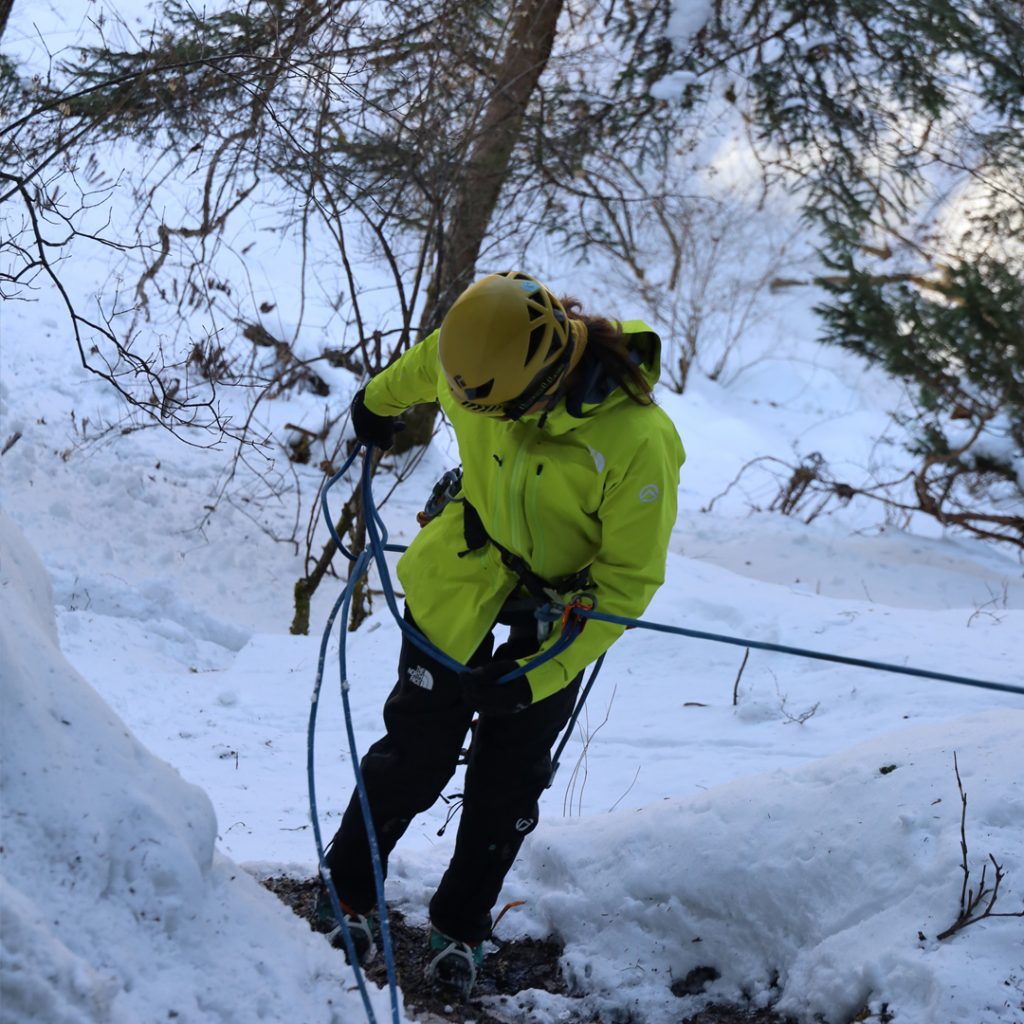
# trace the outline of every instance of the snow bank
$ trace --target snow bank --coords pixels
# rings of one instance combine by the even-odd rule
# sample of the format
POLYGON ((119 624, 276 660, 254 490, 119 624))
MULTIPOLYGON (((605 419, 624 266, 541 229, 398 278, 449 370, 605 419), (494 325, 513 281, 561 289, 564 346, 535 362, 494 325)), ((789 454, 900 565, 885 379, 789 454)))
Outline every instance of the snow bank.
POLYGON ((231 862, 215 853, 216 819, 206 794, 148 752, 64 658, 58 647, 50 583, 34 553, 7 515, 0 512, 0 676, 3 688, 2 749, 2 1002, 5 1022, 137 1024, 171 1019, 178 1022, 327 1021, 362 1018, 362 1008, 341 988, 348 970, 329 946, 231 862))
POLYGON ((955 921, 960 898, 960 800, 952 762, 955 750, 968 800, 966 830, 973 887, 990 852, 1006 871, 995 910, 1020 911, 1024 885, 1024 712, 1005 709, 894 733, 802 767, 729 783, 696 798, 667 800, 659 806, 542 826, 517 869, 542 933, 549 928, 566 938, 565 969, 581 990, 597 993, 599 1005, 643 1007, 646 1024, 676 1022, 693 1008, 670 992, 696 968, 711 967, 721 976, 706 988, 706 999, 771 1003, 802 1021, 846 1022, 868 1005, 877 1014, 885 1003, 898 1024, 1002 1024, 1024 1021, 1024 918, 990 919, 968 927, 943 943, 934 937, 955 921))

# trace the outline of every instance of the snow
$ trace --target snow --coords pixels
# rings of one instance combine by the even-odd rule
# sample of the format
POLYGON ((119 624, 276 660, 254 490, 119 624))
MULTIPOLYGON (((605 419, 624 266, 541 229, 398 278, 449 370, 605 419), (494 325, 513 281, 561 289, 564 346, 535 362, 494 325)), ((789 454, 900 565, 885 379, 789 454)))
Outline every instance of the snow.
POLYGON ((705 0, 701 2, 692 2, 675 4, 668 22, 666 35, 682 47, 698 31, 706 24, 714 12, 713 5, 705 0))
POLYGON ((286 1020, 339 1021, 350 997, 338 988, 335 959, 328 948, 250 876, 216 850, 217 820, 208 795, 150 752, 60 652, 48 575, 7 513, 0 513, 0 651, 0 674, 3 680, 3 955, 2 980, 4 1021, 89 1022, 286 1020))
MULTIPOLYGON (((24 434, 0 460, 3 501, 4 1008, 11 1021, 181 1020, 362 1020, 348 968, 250 876, 315 873, 305 782, 306 726, 319 638, 289 636, 291 587, 302 566, 288 546, 274 543, 237 505, 225 503, 197 530, 225 459, 148 430, 104 445, 75 439, 69 410, 110 411, 111 397, 73 368, 57 321, 28 346, 3 345, 2 436, 24 434)), ((966 828, 973 885, 990 852, 1005 869, 997 910, 1020 910, 1024 888, 1024 703, 1018 696, 753 651, 737 684, 743 651, 691 639, 631 632, 612 651, 543 806, 545 816, 509 878, 502 899, 527 901, 500 923, 502 937, 560 935, 577 1002, 610 1020, 676 1021, 712 999, 772 1003, 803 1020, 846 1021, 865 1006, 912 1024, 1024 1021, 1024 960, 1019 917, 985 920, 940 943, 934 937, 957 916, 961 878, 955 750, 969 798, 966 828), (719 973, 700 995, 674 996, 670 986, 701 966, 719 973)), ((811 375, 831 385, 779 391, 780 376, 741 375, 730 389, 697 377, 685 396, 660 395, 690 447, 666 582, 645 617, 657 621, 1018 684, 1024 656, 1024 596, 1019 563, 1004 550, 960 538, 863 527, 864 510, 804 522, 768 513, 743 514, 738 498, 701 512, 750 457, 827 428, 832 449, 856 464, 884 419, 877 391, 850 362, 846 379, 826 368, 811 375), (836 432, 843 416, 857 419, 858 431, 836 432)), ((400 637, 380 606, 348 644, 355 724, 360 750, 376 737, 400 637)), ((416 821, 394 855, 388 898, 416 921, 451 852, 442 805, 416 821)), ((352 786, 335 675, 333 639, 317 740, 317 777, 324 833, 331 835, 352 786)), ((384 511, 395 541, 412 536, 414 512, 448 458, 441 444, 398 490, 384 511)), ((556 1020, 570 1000, 537 991, 521 996, 527 1019, 556 1020)), ((31 330, 33 307, 11 305, 3 318, 7 340, 31 330)), ((337 582, 314 601, 314 630, 322 625, 337 582)), ((383 993, 375 993, 378 1019, 387 1019, 383 993)))
POLYGON ((887 1002, 898 1020, 1008 1020, 1006 945, 1015 924, 998 924, 981 936, 962 936, 963 947, 935 942, 934 935, 952 922, 949 893, 957 887, 959 796, 949 770, 954 749, 959 753, 974 835, 984 834, 986 848, 1003 850, 1002 866, 1023 865, 1020 731, 1024 712, 1011 713, 988 712, 888 734, 826 758, 719 785, 704 794, 664 800, 641 808, 555 823, 530 849, 520 870, 535 894, 539 919, 567 936, 566 970, 607 1004, 634 1007, 642 1020, 667 1022, 679 1019, 678 1000, 665 989, 699 965, 713 965, 722 975, 707 990, 728 999, 744 989, 756 1005, 777 1000, 776 1009, 808 1019, 825 1009, 834 1020, 849 1020, 862 1008, 887 1002))
POLYGON ((3 1008, 5 1021, 88 1022, 286 1020, 296 1011, 306 1020, 340 1021, 347 996, 338 989, 335 960, 325 946, 246 873, 216 850, 217 820, 208 795, 147 749, 60 652, 47 573, 9 516, 0 514, 2 676, 3 680, 3 1008))
MULTIPOLYGON (((0 682, 2 686, 2 1016, 5 1023, 363 1021, 351 973, 337 953, 256 882, 261 876, 316 873, 306 788, 306 727, 320 638, 289 635, 293 584, 303 571, 301 552, 270 537, 289 534, 317 487, 316 466, 295 467, 306 505, 296 521, 294 493, 258 505, 245 501, 246 476, 224 489, 232 453, 187 446, 154 429, 101 439, 92 425, 119 419, 115 399, 77 364, 66 315, 45 289, 31 303, 5 302, 0 323, 0 447, 21 433, 0 458, 0 682)), ((973 886, 990 853, 1004 868, 997 912, 1024 907, 1024 696, 751 651, 656 633, 631 631, 612 650, 501 900, 526 900, 500 922, 501 937, 559 935, 573 999, 532 991, 517 997, 521 1020, 556 1021, 571 1010, 603 1021, 678 1022, 712 1000, 772 1004, 806 1024, 892 1017, 897 1024, 1021 1024, 1024 1020, 1024 918, 990 918, 938 942, 960 908, 960 808, 953 754, 968 794, 965 831, 973 886), (718 977, 692 996, 671 994, 697 968, 713 968, 718 977)), ((766 469, 740 470, 760 455, 795 463, 817 450, 850 476, 900 460, 898 446, 878 445, 902 396, 896 385, 844 353, 815 345, 810 295, 786 296, 740 342, 718 382, 693 369, 685 395, 657 394, 688 445, 665 584, 645 616, 654 621, 1021 685, 1024 660, 1024 574, 1019 557, 918 519, 885 523, 878 508, 855 503, 809 522, 765 511, 779 485, 766 469)), ((347 646, 355 731, 360 751, 377 737, 400 638, 381 600, 347 646)), ((437 837, 448 808, 440 805, 414 822, 393 857, 388 900, 417 921, 451 853, 452 831, 437 837)), ((319 719, 316 768, 322 830, 331 836, 353 786, 332 639, 319 719)), ((443 431, 382 510, 395 543, 409 542, 425 495, 452 458, 443 431)), ((325 402, 308 395, 263 405, 266 429, 321 419, 325 402)), ((286 289, 287 243, 275 239, 273 260, 251 270, 269 289, 286 289)), ((63 269, 79 296, 103 283, 101 264, 70 260, 63 269)), ((329 579, 313 601, 313 633, 320 631, 340 583, 329 579)), ((355 383, 334 371, 331 402, 345 402, 355 383)), ((36 40, 15 6, 7 38, 36 40)), ((389 1018, 385 993, 372 991, 378 1021, 389 1018)), ((615 314, 646 315, 619 294, 615 314)))

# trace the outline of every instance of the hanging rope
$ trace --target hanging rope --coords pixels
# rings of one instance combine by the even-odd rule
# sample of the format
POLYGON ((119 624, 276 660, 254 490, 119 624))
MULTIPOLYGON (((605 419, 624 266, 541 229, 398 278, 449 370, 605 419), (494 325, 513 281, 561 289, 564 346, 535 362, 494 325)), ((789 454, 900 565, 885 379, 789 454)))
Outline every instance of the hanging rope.
MULTIPOLYGON (((346 730, 361 808, 364 817, 373 866, 378 902, 383 906, 383 874, 376 835, 369 809, 369 803, 357 755, 350 705, 345 652, 345 624, 348 618, 355 586, 365 573, 369 562, 369 553, 364 551, 355 561, 347 584, 331 611, 322 637, 315 684, 311 702, 307 740, 307 776, 311 818, 318 859, 319 873, 328 893, 332 911, 340 925, 348 960, 352 966, 369 1024, 376 1022, 362 970, 359 965, 354 943, 326 862, 317 806, 315 778, 315 726, 329 640, 334 623, 340 612, 339 641, 339 669, 346 730)), ((399 1024, 397 984, 390 933, 386 916, 381 917, 381 937, 390 993, 393 1024, 399 1024)))
MULTIPOLYGON (((455 672, 462 672, 466 667, 435 646, 421 633, 405 621, 399 609, 385 555, 387 551, 402 552, 405 547, 388 544, 386 527, 379 515, 372 494, 372 450, 367 446, 364 455, 361 478, 363 511, 369 545, 357 556, 348 550, 336 530, 328 502, 329 492, 348 472, 360 451, 357 447, 341 468, 326 484, 321 495, 321 508, 331 537, 337 548, 351 564, 349 579, 329 615, 322 636, 307 732, 307 781, 312 823, 320 875, 329 896, 332 910, 339 923, 349 962, 353 970, 369 1024, 377 1024, 363 973, 358 963, 353 940, 327 865, 317 806, 315 774, 315 730, 329 641, 335 622, 339 622, 338 659, 341 695, 349 750, 372 861, 383 956, 387 975, 393 1024, 400 1022, 396 969, 384 890, 383 866, 368 797, 361 770, 350 705, 346 650, 347 623, 356 586, 367 572, 371 558, 376 564, 387 604, 404 635, 421 650, 455 672)), ((561 653, 576 639, 584 623, 577 619, 567 624, 559 639, 550 649, 499 680, 506 682, 533 669, 561 653)))

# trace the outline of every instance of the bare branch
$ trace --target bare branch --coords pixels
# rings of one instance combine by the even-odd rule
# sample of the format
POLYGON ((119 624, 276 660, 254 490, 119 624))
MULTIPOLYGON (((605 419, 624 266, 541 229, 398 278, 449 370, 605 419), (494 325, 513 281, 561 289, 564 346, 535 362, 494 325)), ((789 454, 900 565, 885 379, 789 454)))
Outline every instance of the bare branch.
POLYGON ((940 941, 945 940, 968 926, 989 918, 1004 917, 1024 917, 1024 910, 1016 912, 995 912, 994 909, 1005 873, 992 854, 988 854, 988 862, 993 866, 994 878, 991 889, 986 886, 986 873, 988 864, 983 864, 977 890, 969 888, 970 872, 966 831, 967 795, 960 776, 956 752, 954 752, 954 767, 961 803, 960 835, 962 882, 959 905, 959 912, 953 924, 935 937, 940 941), (987 896, 987 903, 982 906, 987 896))

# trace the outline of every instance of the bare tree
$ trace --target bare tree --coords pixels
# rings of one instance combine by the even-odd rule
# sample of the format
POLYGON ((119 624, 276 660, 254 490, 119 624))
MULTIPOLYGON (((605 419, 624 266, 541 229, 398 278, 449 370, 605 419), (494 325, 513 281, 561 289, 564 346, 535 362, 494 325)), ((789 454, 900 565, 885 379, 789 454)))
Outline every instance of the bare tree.
MULTIPOLYGON (((630 0, 515 0, 487 6, 468 0, 366 5, 349 0, 248 0, 217 14, 199 14, 184 0, 166 0, 153 27, 138 37, 113 22, 103 23, 101 43, 54 61, 48 77, 24 91, 21 115, 0 131, 4 199, 23 209, 14 262, 0 279, 13 293, 44 276, 65 298, 84 364, 119 388, 136 420, 167 426, 198 444, 234 443, 238 458, 247 448, 282 449, 307 464, 333 467, 343 444, 348 393, 335 397, 326 368, 342 365, 358 376, 374 374, 435 325, 483 259, 521 257, 538 237, 552 238, 577 257, 615 230, 625 237, 690 125, 687 105, 656 100, 649 89, 671 56, 662 39, 671 5, 638 6, 630 0), (86 315, 62 284, 58 260, 87 243, 121 247, 123 286, 104 290, 97 313, 86 315), (312 390, 330 410, 315 424, 291 424, 299 445, 275 437, 260 419, 272 400, 294 389, 312 390), (139 171, 114 175, 106 196, 118 211, 117 228, 98 217, 81 171, 114 143, 130 150, 139 171), (282 278, 269 290, 253 277, 247 256, 270 233, 283 240, 282 278), (134 232, 126 233, 121 213, 126 199, 135 201, 134 232), (65 226, 64 235, 46 235, 41 222, 65 226), (282 311, 279 296, 289 290, 296 298, 282 311), (375 266, 373 288, 360 269, 375 266)), ((413 415, 403 443, 424 443, 433 427, 434 409, 413 415)), ((317 554, 307 543, 307 585, 317 578, 332 545, 317 554)))
POLYGON ((808 523, 838 507, 843 507, 855 500, 877 504, 893 522, 905 522, 918 512, 983 539, 1024 548, 1024 517, 1016 513, 1019 503, 1012 498, 1016 485, 1001 488, 1000 475, 992 470, 990 478, 981 480, 960 462, 960 457, 978 438, 973 431, 965 440, 963 449, 926 457, 919 466, 901 472, 877 475, 855 483, 838 477, 820 452, 811 452, 794 464, 774 456, 758 456, 745 464, 731 483, 702 509, 708 512, 747 477, 769 481, 768 500, 747 499, 753 511, 766 510, 797 517, 808 523))

